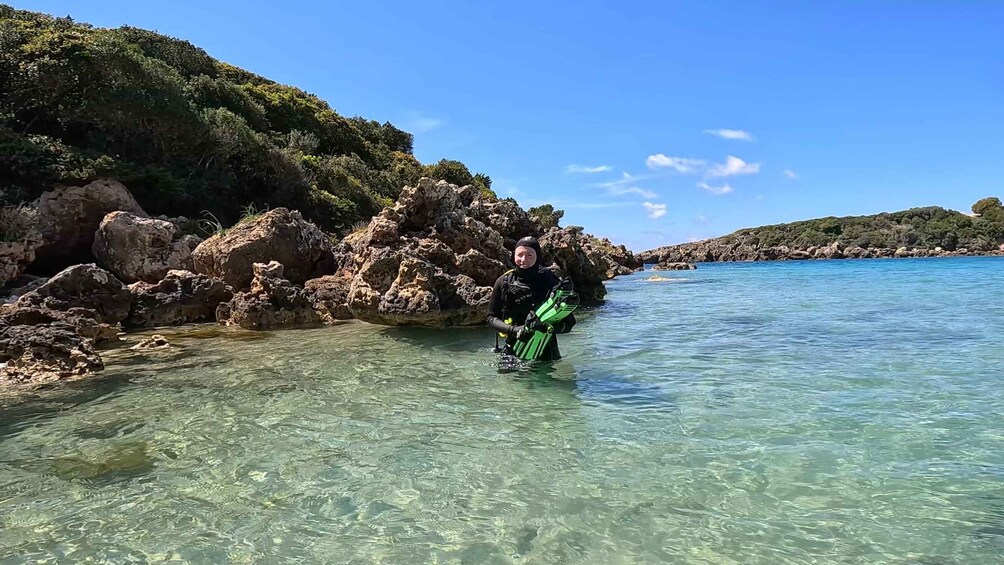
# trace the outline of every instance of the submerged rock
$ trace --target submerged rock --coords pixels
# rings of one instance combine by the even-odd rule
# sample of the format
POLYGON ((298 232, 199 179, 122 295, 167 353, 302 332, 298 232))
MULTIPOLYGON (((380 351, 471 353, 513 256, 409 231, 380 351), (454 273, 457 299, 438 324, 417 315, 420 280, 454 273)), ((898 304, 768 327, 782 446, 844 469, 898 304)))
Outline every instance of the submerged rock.
POLYGON ((167 338, 158 334, 153 335, 145 338, 130 348, 136 350, 164 349, 170 347, 171 345, 167 338))

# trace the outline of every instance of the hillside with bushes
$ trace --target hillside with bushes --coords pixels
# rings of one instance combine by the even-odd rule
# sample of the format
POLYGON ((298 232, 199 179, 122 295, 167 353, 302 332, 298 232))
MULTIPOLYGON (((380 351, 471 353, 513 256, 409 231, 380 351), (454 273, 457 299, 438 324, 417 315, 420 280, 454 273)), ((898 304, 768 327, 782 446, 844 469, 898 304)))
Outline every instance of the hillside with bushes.
POLYGON ((490 195, 491 179, 483 174, 472 174, 462 162, 447 159, 425 166, 412 155, 413 136, 387 122, 341 115, 319 97, 219 61, 191 43, 135 27, 105 29, 0 4, 0 205, 19 205, 60 184, 84 184, 96 178, 116 178, 128 185, 144 209, 153 214, 211 218, 227 226, 240 218, 242 209, 295 208, 327 231, 343 234, 395 201, 402 188, 424 176, 475 187, 490 195))

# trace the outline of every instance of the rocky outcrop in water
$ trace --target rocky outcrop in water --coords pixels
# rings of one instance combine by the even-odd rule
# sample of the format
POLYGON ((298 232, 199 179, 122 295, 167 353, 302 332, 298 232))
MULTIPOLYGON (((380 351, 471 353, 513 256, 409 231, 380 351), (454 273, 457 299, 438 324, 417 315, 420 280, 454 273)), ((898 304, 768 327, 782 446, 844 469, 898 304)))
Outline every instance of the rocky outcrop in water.
POLYGON ((219 305, 217 309, 217 319, 220 324, 256 330, 268 330, 316 325, 321 321, 305 291, 284 278, 284 266, 274 260, 267 264, 257 263, 253 265, 253 278, 250 290, 235 294, 230 301, 219 305))
POLYGON ((36 289, 21 296, 14 305, 18 307, 32 306, 48 310, 67 311, 76 308, 93 311, 97 320, 102 323, 117 324, 128 316, 131 302, 129 291, 115 276, 93 264, 84 264, 70 267, 57 274, 36 289))
POLYGON ((219 304, 230 301, 234 292, 221 280, 183 270, 173 270, 168 272, 164 279, 155 284, 138 282, 128 286, 131 297, 131 309, 127 318, 123 321, 123 325, 130 328, 144 328, 175 325, 196 322, 214 321, 219 304))
POLYGON ((202 240, 196 236, 181 233, 177 225, 169 221, 138 216, 129 212, 117 211, 106 215, 97 229, 92 250, 99 264, 127 283, 142 281, 154 283, 163 279, 169 270, 193 270, 192 253, 202 240))
POLYGON ((60 322, 54 322, 46 325, 13 325, 0 327, 0 383, 43 382, 83 376, 103 369, 103 363, 93 348, 93 341, 80 335, 72 325, 60 322))
MULTIPOLYGON (((578 227, 556 228, 540 235, 527 214, 511 201, 479 201, 471 187, 458 187, 439 180, 421 179, 416 186, 405 188, 395 206, 382 210, 366 228, 345 238, 334 252, 342 273, 341 288, 345 289, 346 301, 341 314, 380 324, 442 326, 483 324, 494 281, 512 266, 511 257, 515 242, 526 235, 538 236, 542 247, 542 264, 554 264, 561 273, 571 278, 584 304, 597 304, 605 294, 603 280, 638 269, 642 264, 626 249, 588 236, 578 227)), ((329 309, 337 302, 328 300, 325 307, 329 309)))
POLYGON ((653 270, 690 270, 697 269, 695 265, 691 263, 679 262, 672 262, 670 263, 659 263, 652 267, 653 270))
POLYGON ((305 220, 299 212, 280 207, 265 213, 260 217, 242 222, 222 234, 217 234, 198 245, 192 254, 195 272, 221 279, 235 289, 247 289, 253 280, 252 268, 255 263, 267 263, 274 260, 284 265, 286 278, 295 284, 302 284, 308 279, 334 273, 334 260, 331 239, 313 224, 305 220))
MULTIPOLYGON (((196 237, 183 235, 177 220, 149 219, 119 182, 104 181, 52 191, 43 197, 41 230, 32 241, 46 248, 39 270, 93 255, 111 272, 91 263, 69 266, 49 279, 22 276, 8 286, 6 304, 0 306, 0 328, 8 337, 0 343, 5 382, 22 382, 35 373, 39 379, 78 377, 102 368, 93 346, 99 342, 117 339, 119 327, 144 328, 214 320, 224 325, 260 330, 313 325, 354 318, 379 324, 449 326, 483 324, 493 283, 510 267, 514 241, 529 234, 541 239, 543 265, 553 264, 573 280, 585 304, 600 302, 605 292, 602 281, 635 270, 638 259, 623 247, 584 234, 581 227, 554 228, 542 235, 529 217, 514 201, 484 198, 472 187, 459 187, 427 178, 403 190, 396 204, 380 212, 368 225, 333 247, 329 236, 294 211, 280 208, 249 218, 195 246, 196 237)), ((14 250, 0 247, 0 275, 20 277, 35 248, 14 250)))
MULTIPOLYGON (((490 284, 506 270, 509 254, 501 234, 468 214, 475 193, 446 183, 425 178, 414 186, 404 188, 396 205, 385 209, 372 220, 366 229, 345 238, 335 251, 344 272, 352 277, 347 294, 347 307, 355 318, 380 324, 445 326, 482 324, 490 295, 490 284)), ((499 211, 483 212, 488 216, 499 211)))
POLYGON ((582 228, 581 227, 553 228, 540 238, 540 244, 546 255, 550 256, 563 273, 574 281, 576 291, 580 296, 584 304, 595 304, 602 300, 606 292, 603 281, 612 278, 608 275, 613 263, 603 252, 592 245, 588 237, 583 235, 582 228))

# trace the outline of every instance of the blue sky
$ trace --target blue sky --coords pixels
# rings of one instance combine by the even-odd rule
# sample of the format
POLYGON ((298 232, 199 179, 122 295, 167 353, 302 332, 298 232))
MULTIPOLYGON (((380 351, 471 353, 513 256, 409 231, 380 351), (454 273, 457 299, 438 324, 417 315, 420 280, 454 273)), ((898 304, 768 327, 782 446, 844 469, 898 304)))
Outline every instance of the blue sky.
POLYGON ((415 154, 425 163, 451 157, 491 176, 499 196, 514 196, 524 208, 549 201, 566 212, 562 225, 575 224, 639 251, 665 244, 723 235, 740 228, 831 215, 856 215, 934 205, 965 211, 982 196, 1004 196, 1004 8, 1003 2, 613 2, 345 2, 181 1, 164 2, 51 0, 14 2, 15 7, 62 15, 106 28, 127 24, 186 39, 218 58, 322 97, 341 114, 388 121, 415 134, 415 154))

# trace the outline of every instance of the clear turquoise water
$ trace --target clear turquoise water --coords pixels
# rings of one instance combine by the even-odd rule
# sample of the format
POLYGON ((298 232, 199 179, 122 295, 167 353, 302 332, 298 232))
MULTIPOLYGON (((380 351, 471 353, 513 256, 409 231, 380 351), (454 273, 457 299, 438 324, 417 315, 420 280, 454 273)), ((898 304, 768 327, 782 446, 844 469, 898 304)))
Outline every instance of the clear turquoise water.
POLYGON ((351 323, 331 328, 252 335, 206 328, 174 336, 175 353, 115 354, 100 381, 59 386, 28 402, 0 407, 0 563, 640 563, 763 564, 814 563, 975 564, 1004 562, 1004 294, 1002 258, 963 258, 701 265, 697 271, 659 273, 673 282, 648 282, 650 271, 609 282, 608 304, 581 314, 574 333, 561 339, 565 359, 551 368, 500 372, 489 349, 490 331, 397 329, 351 323))

